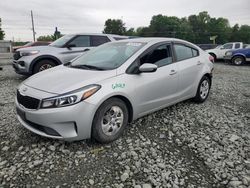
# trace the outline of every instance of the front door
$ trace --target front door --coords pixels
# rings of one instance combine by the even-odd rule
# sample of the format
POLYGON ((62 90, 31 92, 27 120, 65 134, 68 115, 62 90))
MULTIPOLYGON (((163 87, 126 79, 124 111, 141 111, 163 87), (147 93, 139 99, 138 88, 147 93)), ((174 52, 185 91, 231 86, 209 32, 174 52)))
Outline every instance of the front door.
POLYGON ((135 85, 135 100, 137 104, 138 108, 138 115, 141 116, 155 110, 159 109, 172 103, 177 100, 176 92, 178 85, 178 71, 175 63, 173 63, 172 49, 170 44, 162 44, 155 47, 147 53, 142 55, 136 62, 139 66, 145 63, 151 63, 155 64, 159 67, 155 72, 151 73, 141 73, 133 75, 131 80, 135 85))

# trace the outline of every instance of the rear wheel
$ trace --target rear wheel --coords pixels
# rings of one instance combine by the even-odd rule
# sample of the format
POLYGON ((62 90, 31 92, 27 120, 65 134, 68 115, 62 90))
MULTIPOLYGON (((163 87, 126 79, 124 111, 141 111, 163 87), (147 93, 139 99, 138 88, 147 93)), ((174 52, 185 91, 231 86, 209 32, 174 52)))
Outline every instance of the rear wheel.
POLYGON ((33 74, 34 72, 34 74, 48 69, 53 67, 57 65, 51 60, 44 59, 46 60, 42 60, 38 62, 37 62, 34 68, 33 74))
POLYGON ((124 130, 126 126, 128 123, 128 110, 126 104, 121 100, 117 98, 111 98, 107 100, 98 108, 98 109, 94 117, 92 128, 92 137, 96 140, 101 143, 108 143, 113 141, 119 138, 124 130))
POLYGON ((232 62, 233 64, 238 66, 244 64, 245 60, 242 56, 235 56, 232 60, 232 62))
POLYGON ((208 96, 210 91, 211 81, 207 76, 203 76, 199 84, 196 95, 194 98, 194 101, 198 102, 196 103, 201 103, 205 101, 206 100, 208 96))

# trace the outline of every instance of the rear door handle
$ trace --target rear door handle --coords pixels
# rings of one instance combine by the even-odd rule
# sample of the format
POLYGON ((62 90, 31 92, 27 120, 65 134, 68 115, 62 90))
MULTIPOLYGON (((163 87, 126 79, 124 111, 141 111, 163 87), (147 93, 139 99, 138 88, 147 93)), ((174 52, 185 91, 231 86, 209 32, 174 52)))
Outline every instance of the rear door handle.
POLYGON ((177 71, 175 70, 171 70, 170 73, 170 75, 173 75, 177 73, 177 71))
POLYGON ((201 65, 202 64, 200 60, 199 62, 198 60, 197 65, 201 65))

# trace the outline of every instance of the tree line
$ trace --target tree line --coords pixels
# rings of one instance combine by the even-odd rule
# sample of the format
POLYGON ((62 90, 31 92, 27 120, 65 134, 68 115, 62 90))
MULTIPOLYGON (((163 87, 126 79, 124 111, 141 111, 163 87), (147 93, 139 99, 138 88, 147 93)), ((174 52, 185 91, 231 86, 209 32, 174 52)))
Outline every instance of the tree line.
MULTIPOLYGON (((154 15, 151 19, 149 26, 140 27, 136 28, 131 28, 127 29, 124 22, 120 19, 109 19, 105 21, 103 33, 123 35, 131 36, 146 37, 172 37, 186 40, 197 44, 212 43, 210 39, 215 38, 216 44, 221 44, 232 41, 236 41, 243 42, 249 45, 250 41, 250 25, 242 25, 236 24, 231 27, 229 23, 228 19, 220 17, 219 18, 211 17, 205 10, 197 15, 191 15, 187 17, 179 18, 175 16, 168 16, 160 14, 158 15, 154 15)), ((53 41, 62 36, 62 34, 56 29, 54 35, 41 36, 36 39, 39 41, 53 41)), ((1 27, 1 17, 0 19, 0 40, 3 40, 5 34, 1 27)))
POLYGON ((211 17, 206 11, 200 13, 197 15, 191 15, 188 17, 179 18, 174 16, 168 16, 160 14, 153 16, 150 22, 149 26, 142 27, 136 28, 138 29, 132 28, 127 29, 124 24, 122 20, 118 19, 110 19, 106 20, 104 27, 103 33, 115 34, 132 36, 147 37, 172 37, 186 40, 198 44, 207 43, 211 43, 213 42, 209 39, 216 38, 216 44, 221 44, 232 41, 240 41, 246 43, 250 43, 250 25, 243 25, 235 24, 232 28, 230 25, 228 19, 220 17, 218 18, 211 17))

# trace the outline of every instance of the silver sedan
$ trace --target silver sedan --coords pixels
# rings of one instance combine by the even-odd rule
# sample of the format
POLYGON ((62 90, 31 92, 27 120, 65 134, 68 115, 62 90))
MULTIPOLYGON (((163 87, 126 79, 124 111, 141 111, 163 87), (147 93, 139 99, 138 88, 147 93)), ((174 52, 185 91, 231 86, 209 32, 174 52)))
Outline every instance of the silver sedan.
POLYGON ((110 142, 120 137, 128 123, 140 117, 184 100, 191 98, 200 103, 205 101, 208 97, 212 81, 213 60, 208 53, 205 52, 195 45, 183 40, 167 38, 137 38, 139 39, 126 40, 108 43, 98 47, 90 51, 71 62, 67 64, 52 68, 37 74, 24 81, 17 89, 16 105, 18 119, 22 125, 34 133, 51 138, 62 139, 70 141, 93 138, 102 143, 110 142))

